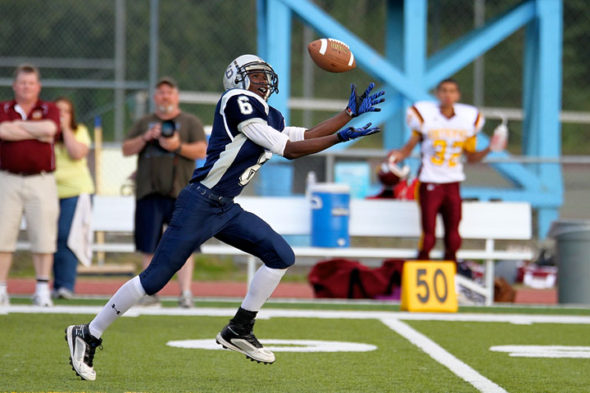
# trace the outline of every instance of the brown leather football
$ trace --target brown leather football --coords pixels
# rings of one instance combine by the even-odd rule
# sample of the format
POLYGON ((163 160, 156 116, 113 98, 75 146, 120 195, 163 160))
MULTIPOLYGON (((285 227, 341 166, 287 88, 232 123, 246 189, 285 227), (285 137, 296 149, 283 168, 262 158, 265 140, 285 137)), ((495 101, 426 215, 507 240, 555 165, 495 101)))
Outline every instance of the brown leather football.
POLYGON ((347 45, 339 40, 328 38, 324 38, 313 41, 308 44, 308 52, 315 63, 321 68, 327 71, 336 73, 349 71, 355 68, 356 64, 354 56, 347 45))

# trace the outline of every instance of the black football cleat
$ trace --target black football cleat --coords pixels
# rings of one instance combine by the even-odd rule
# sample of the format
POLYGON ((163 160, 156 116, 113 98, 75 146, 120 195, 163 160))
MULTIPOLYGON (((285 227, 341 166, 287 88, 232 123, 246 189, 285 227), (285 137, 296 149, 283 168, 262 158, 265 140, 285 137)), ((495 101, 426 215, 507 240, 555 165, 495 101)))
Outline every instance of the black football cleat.
POLYGON ((252 329, 253 325, 248 328, 240 328, 240 326, 229 324, 222 329, 222 331, 216 335, 216 342, 226 348, 243 354, 248 358, 259 363, 270 364, 275 361, 275 355, 269 350, 264 348, 262 344, 258 340, 253 333, 252 329))
POLYGON ((80 379, 94 381, 96 378, 96 373, 93 367, 93 360, 97 346, 102 349, 102 339, 97 339, 90 334, 88 324, 84 325, 72 325, 67 327, 65 332, 70 354, 70 364, 77 375, 82 378, 80 379))

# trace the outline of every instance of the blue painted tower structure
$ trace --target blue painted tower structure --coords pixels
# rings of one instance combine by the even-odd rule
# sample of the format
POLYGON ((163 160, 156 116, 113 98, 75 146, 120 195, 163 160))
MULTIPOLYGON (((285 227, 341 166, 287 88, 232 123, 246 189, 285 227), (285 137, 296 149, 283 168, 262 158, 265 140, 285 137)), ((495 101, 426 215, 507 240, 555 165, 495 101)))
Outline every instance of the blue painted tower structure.
MULTIPOLYGON (((432 98, 428 93, 439 81, 452 75, 498 44, 520 28, 525 27, 525 41, 522 98, 524 115, 522 145, 524 154, 531 157, 558 158, 561 150, 561 128, 559 118, 561 102, 562 0, 525 0, 430 56, 427 56, 427 0, 387 0, 386 47, 384 56, 377 52, 309 0, 258 0, 258 54, 270 62, 281 77, 281 94, 271 97, 271 104, 283 112, 289 125, 288 99, 290 94, 291 19, 295 15, 317 32, 319 36, 336 38, 347 43, 355 55, 357 65, 378 81, 387 92, 387 100, 381 111, 372 115, 373 124, 386 123, 386 129, 404 130, 404 132, 383 132, 385 149, 400 148, 409 137, 409 131, 404 124, 405 107, 412 101, 432 98)), ((485 200, 494 199, 530 202, 537 212, 539 238, 545 238, 552 221, 557 219, 563 199, 563 184, 560 164, 554 163, 541 163, 526 167, 513 163, 496 163, 492 166, 513 184, 513 188, 462 187, 463 197, 473 197, 485 200)), ((488 144, 485 135, 481 135, 479 149, 488 144)), ((500 157, 508 157, 508 153, 492 153, 500 157)), ((333 148, 346 148, 344 144, 333 148)))

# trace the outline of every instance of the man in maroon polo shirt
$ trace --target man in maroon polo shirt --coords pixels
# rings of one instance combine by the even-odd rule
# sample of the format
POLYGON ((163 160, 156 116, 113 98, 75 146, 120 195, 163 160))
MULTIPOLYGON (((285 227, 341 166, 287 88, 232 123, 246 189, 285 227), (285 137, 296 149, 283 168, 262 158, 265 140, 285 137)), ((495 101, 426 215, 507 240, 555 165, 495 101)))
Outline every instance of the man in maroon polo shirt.
POLYGON ((0 306, 7 306, 9 302, 6 285, 7 278, 12 261, 12 255, 15 249, 23 211, 25 215, 37 281, 33 303, 40 306, 52 306, 49 288, 49 281, 53 260, 53 254, 56 249, 57 225, 59 209, 56 185, 53 173, 55 169, 54 142, 59 130, 59 111, 53 103, 40 100, 39 95, 41 90, 40 75, 38 69, 30 65, 21 65, 15 70, 13 86, 14 99, 10 101, 0 102, 0 215, 1 219, 0 224, 0 306))

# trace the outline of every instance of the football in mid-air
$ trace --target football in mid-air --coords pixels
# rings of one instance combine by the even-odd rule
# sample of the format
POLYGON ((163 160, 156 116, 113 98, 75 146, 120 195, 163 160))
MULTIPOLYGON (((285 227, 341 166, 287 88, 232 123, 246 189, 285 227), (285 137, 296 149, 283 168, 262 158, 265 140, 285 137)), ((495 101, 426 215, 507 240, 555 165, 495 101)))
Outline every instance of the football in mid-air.
POLYGON ((330 38, 322 38, 317 40, 313 41, 308 44, 308 52, 315 63, 321 68, 327 71, 336 73, 349 71, 355 68, 356 64, 354 56, 349 47, 341 41, 330 38))

